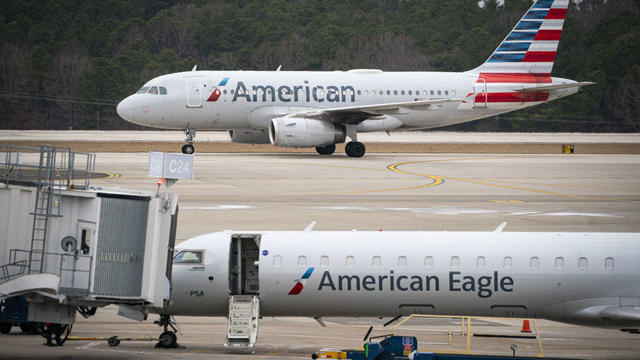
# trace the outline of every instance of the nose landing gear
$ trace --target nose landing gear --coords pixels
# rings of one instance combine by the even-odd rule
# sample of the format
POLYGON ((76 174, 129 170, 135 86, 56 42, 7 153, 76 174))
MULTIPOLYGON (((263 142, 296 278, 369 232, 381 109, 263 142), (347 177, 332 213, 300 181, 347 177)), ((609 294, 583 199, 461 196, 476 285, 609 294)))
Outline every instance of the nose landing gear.
POLYGON ((182 153, 187 154, 193 154, 195 150, 193 145, 193 141, 196 134, 196 130, 192 128, 187 127, 184 132, 186 136, 186 144, 182 146, 182 153))
POLYGON ((159 342, 154 346, 157 348, 184 348, 184 346, 179 345, 177 342, 177 338, 176 334, 177 330, 174 325, 174 321, 171 319, 170 315, 161 315, 159 320, 153 322, 162 327, 164 331, 162 333, 159 337, 159 342), (172 331, 167 328, 171 327, 172 331))

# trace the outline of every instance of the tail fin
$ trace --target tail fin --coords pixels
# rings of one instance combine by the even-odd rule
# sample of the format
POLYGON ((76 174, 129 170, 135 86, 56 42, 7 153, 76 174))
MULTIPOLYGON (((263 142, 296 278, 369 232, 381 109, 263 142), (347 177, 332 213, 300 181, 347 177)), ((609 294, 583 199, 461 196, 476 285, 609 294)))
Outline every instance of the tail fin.
POLYGON ((536 0, 534 4, 484 64, 472 71, 496 74, 535 74, 543 76, 549 76, 552 70, 568 6, 570 0, 536 0))

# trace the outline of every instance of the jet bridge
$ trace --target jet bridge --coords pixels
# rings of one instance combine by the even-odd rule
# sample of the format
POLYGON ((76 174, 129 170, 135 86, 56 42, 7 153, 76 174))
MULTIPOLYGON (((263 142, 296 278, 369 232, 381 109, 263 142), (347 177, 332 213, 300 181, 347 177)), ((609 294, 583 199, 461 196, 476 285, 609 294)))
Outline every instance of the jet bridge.
POLYGON ((177 195, 167 193, 115 190, 91 187, 89 183, 94 171, 95 155, 71 152, 68 148, 43 146, 36 148, 0 147, 0 299, 25 295, 29 303, 28 320, 32 322, 61 324, 58 328, 73 324, 76 312, 110 304, 119 304, 144 314, 150 310, 162 309, 170 294, 170 275, 177 217, 177 195))

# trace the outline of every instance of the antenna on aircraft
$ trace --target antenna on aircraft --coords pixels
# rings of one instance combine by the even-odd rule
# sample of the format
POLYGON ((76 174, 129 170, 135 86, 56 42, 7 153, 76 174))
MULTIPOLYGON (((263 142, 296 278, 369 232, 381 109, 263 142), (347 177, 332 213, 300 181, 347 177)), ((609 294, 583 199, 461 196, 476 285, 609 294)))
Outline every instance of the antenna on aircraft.
POLYGON ((281 70, 282 66, 283 65, 279 65, 277 69, 276 68, 276 72, 279 72, 281 70))
POLYGON ((494 231, 495 232, 502 232, 505 227, 506 227, 507 223, 508 222, 504 222, 500 224, 494 231))
POLYGON ((194 66, 191 71, 193 72, 197 71, 197 64, 195 65, 194 66))

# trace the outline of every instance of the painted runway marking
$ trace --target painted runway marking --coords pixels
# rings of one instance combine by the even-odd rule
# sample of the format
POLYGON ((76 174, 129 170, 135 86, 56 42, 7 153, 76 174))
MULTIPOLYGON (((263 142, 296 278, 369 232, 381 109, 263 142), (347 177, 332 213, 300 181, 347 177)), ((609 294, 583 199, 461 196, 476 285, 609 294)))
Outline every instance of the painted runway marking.
POLYGON ((500 203, 523 203, 526 201, 520 200, 490 200, 491 202, 500 203))
POLYGON ((250 209, 254 209, 254 207, 253 206, 245 205, 218 205, 214 206, 184 206, 179 209, 182 210, 237 210, 250 209))
MULTIPOLYGON (((465 178, 431 175, 406 171, 398 169, 399 166, 429 162, 448 161, 471 160, 467 158, 465 159, 452 159, 434 160, 416 161, 392 164, 387 167, 389 170, 400 173, 405 174, 427 177, 434 179, 441 179, 444 183, 444 179, 450 180, 454 180, 471 183, 514 190, 518 190, 523 191, 539 193, 549 195, 574 198, 586 200, 615 201, 626 202, 630 201, 635 203, 639 200, 626 200, 622 199, 591 196, 576 195, 544 190, 533 189, 529 188, 492 183, 484 181, 479 181, 472 178, 465 178)), ((476 160, 480 158, 472 158, 476 160)))

